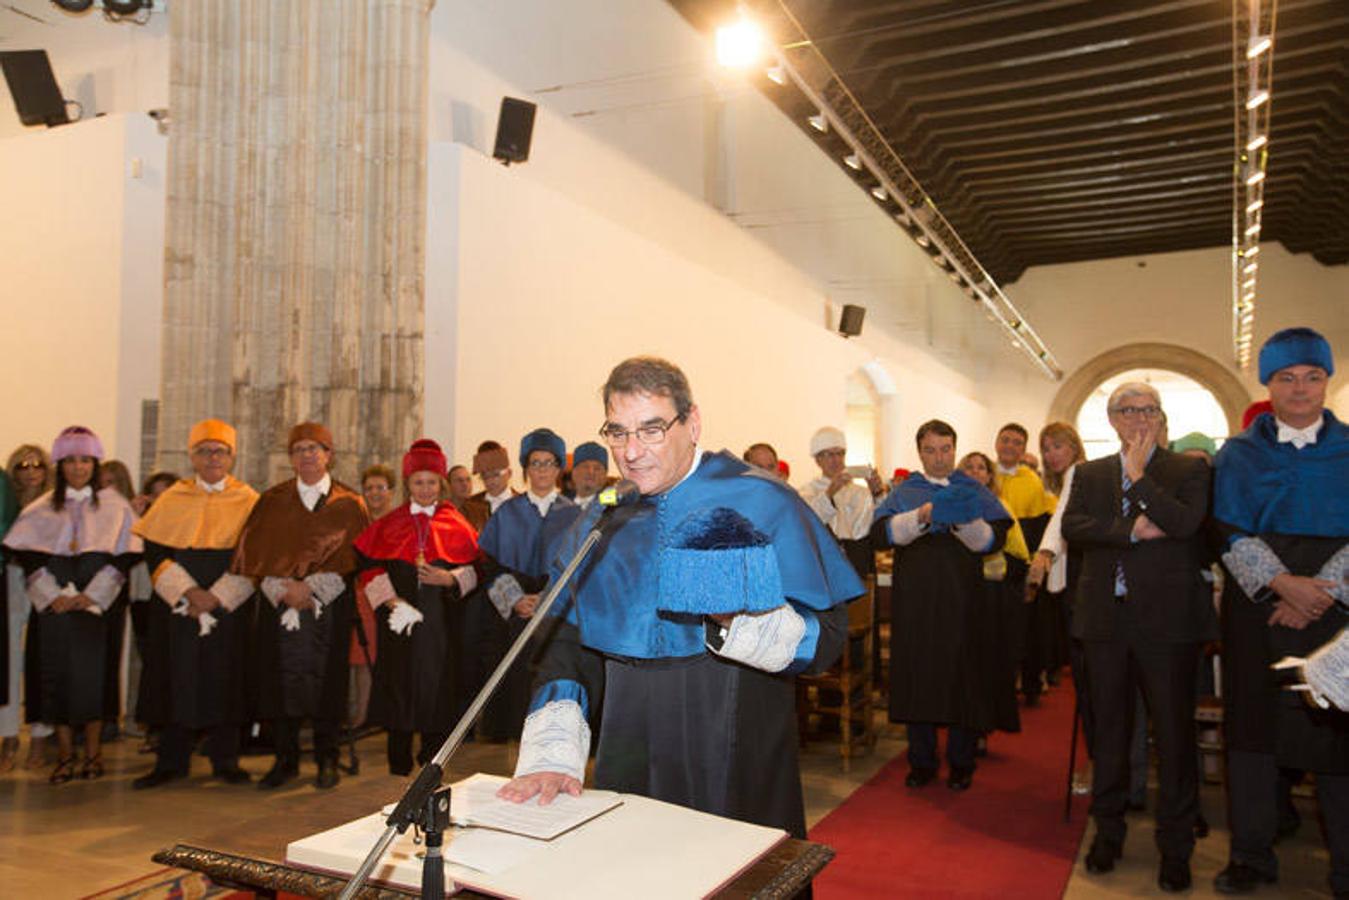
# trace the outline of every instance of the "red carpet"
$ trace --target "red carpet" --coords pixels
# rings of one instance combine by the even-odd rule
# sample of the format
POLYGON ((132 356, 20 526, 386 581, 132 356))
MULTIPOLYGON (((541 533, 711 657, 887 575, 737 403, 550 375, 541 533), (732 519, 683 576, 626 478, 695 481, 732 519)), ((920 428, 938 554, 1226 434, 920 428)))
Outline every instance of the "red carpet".
MULTIPOLYGON (((910 896, 929 898, 1017 897, 1022 898, 1060 898, 1066 887, 1087 820, 1087 797, 1075 797, 1071 823, 1062 822, 1073 692, 1067 678, 1034 709, 1022 709, 1022 733, 992 735, 988 757, 980 759, 971 789, 961 795, 945 787, 945 768, 938 779, 920 790, 904 787, 908 761, 901 753, 809 832, 810 839, 833 847, 838 854, 814 882, 817 898, 868 898, 910 896)), ((1079 737, 1079 767, 1085 757, 1079 737)))

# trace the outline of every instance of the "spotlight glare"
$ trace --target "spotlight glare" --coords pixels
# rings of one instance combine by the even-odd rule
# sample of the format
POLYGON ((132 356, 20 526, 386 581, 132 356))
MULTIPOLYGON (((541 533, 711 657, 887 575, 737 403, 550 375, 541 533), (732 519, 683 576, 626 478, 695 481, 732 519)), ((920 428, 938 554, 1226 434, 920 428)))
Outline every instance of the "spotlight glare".
POLYGON ((844 162, 851 170, 860 171, 862 166, 860 155, 855 151, 844 157, 844 162))
POLYGON ((1251 138, 1246 145, 1246 149, 1250 152, 1254 152, 1265 146, 1268 142, 1268 136, 1264 134, 1260 134, 1251 138))
POLYGON ((1247 100, 1245 106, 1247 110, 1254 110, 1263 104, 1269 101, 1270 96, 1268 90, 1260 90, 1253 93, 1247 100))
POLYGON ((1268 35, 1253 35, 1248 45, 1247 56, 1248 59, 1254 59, 1271 48, 1272 44, 1272 38, 1268 35))
POLYGON ((823 112, 821 112, 808 117, 808 122, 812 128, 822 133, 828 132, 828 122, 823 112))
POLYGON ((768 68, 765 73, 767 78, 771 81, 781 86, 785 85, 787 81, 787 76, 784 68, 780 65, 768 68))
POLYGON ((747 19, 740 19, 739 21, 719 27, 716 33, 716 57, 720 65, 732 68, 747 68, 759 60, 762 54, 763 44, 763 33, 757 24, 747 19))

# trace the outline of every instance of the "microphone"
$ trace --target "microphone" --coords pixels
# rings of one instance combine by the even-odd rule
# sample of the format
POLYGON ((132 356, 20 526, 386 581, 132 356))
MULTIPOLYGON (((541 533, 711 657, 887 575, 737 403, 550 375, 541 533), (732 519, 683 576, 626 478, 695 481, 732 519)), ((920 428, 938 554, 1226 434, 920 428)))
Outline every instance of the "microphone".
POLYGON ((638 500, 641 494, 640 489, 633 481, 625 479, 601 490, 596 500, 600 505, 609 508, 630 505, 638 500))

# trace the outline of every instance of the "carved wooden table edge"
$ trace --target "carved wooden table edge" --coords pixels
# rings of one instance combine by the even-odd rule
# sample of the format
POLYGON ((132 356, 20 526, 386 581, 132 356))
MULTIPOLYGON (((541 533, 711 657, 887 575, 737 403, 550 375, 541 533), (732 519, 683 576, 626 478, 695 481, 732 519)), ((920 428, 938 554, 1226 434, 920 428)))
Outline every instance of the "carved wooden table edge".
MULTIPOLYGON (((255 892, 266 891, 274 896, 277 891, 285 891, 307 897, 335 897, 346 884, 347 879, 184 844, 178 844, 155 853, 151 860, 161 864, 200 872, 217 884, 255 892)), ((417 894, 385 887, 366 885, 357 896, 362 900, 404 900, 417 894)))
POLYGON ((776 873, 768 883, 750 895, 751 900, 783 900, 797 896, 836 855, 835 849, 826 845, 803 841, 789 841, 793 845, 804 845, 793 860, 776 873))
MULTIPOLYGON (((177 844, 154 853, 152 860, 158 864, 200 872, 217 884, 255 892, 264 891, 274 895, 278 891, 319 898, 335 897, 346 884, 347 879, 185 844, 177 844)), ((764 859, 785 852, 794 857, 761 886, 746 894, 739 894, 733 882, 726 891, 729 896, 744 896, 754 900, 785 900, 796 896, 836 855, 832 847, 811 842, 789 840, 766 855, 764 859)), ((357 896, 362 900, 403 900, 418 893, 367 884, 357 896)), ((484 895, 464 890, 458 897, 479 897, 484 895)))

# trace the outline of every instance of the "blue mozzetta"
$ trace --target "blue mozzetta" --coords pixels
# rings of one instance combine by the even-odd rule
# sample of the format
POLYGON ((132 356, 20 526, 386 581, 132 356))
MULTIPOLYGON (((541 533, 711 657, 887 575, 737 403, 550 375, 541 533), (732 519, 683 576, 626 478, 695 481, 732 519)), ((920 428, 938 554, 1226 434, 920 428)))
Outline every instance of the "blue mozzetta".
POLYGON ((1317 442, 1298 449, 1291 443, 1278 443, 1278 426, 1274 416, 1266 412, 1257 417, 1245 431, 1224 443, 1215 460, 1214 518, 1248 535, 1275 534, 1349 538, 1349 427, 1339 421, 1330 410, 1325 410, 1317 442))

